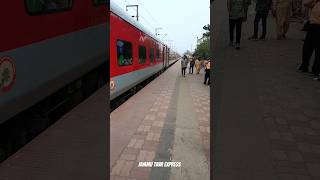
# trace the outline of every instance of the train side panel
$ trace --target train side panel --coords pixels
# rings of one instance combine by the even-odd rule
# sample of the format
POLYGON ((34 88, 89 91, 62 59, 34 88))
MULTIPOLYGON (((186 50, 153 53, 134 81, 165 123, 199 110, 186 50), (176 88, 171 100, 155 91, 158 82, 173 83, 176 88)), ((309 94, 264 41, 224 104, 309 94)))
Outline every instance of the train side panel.
POLYGON ((91 0, 81 1, 74 1, 71 9, 64 11, 38 15, 30 15, 25 6, 25 1, 17 0, 3 2, 1 7, 0 16, 1 22, 5 22, 6 28, 0 28, 0 36, 3 41, 0 45, 0 59, 9 59, 10 63, 14 65, 14 70, 6 74, 16 77, 10 89, 0 91, 0 124, 20 112, 27 108, 61 88, 70 82, 73 81, 102 64, 106 61, 106 18, 106 7, 93 5, 91 0))
POLYGON ((162 45, 151 37, 146 34, 123 19, 116 14, 110 11, 110 23, 111 27, 110 36, 110 56, 111 74, 112 83, 114 83, 114 89, 111 89, 110 96, 111 100, 115 98, 144 80, 156 73, 160 71, 164 68, 163 61, 163 54, 161 50, 162 45), (132 65, 120 66, 118 62, 117 51, 117 42, 118 40, 130 42, 132 46, 132 53, 133 61, 132 65), (139 65, 139 46, 144 46, 146 49, 146 62, 139 65), (154 59, 150 59, 150 50, 153 48, 154 59))

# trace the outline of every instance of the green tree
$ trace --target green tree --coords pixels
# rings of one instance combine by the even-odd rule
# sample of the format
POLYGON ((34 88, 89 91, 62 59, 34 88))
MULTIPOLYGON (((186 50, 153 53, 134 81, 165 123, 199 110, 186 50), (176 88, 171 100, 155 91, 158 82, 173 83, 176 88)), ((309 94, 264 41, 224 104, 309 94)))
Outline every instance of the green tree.
POLYGON ((203 27, 203 28, 205 31, 202 36, 203 37, 199 39, 197 46, 193 55, 200 59, 206 59, 210 58, 210 25, 208 24, 204 26, 203 27))
POLYGON ((182 55, 192 56, 192 52, 188 50, 182 55))
POLYGON ((210 25, 208 24, 204 26, 203 25, 203 29, 207 32, 203 33, 203 37, 210 37, 210 25))

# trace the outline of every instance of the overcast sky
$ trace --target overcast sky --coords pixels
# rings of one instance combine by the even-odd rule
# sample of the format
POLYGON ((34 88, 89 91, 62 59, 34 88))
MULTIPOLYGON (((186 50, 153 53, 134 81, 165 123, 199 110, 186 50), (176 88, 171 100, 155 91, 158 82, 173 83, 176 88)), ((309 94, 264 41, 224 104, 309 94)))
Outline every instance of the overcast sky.
MULTIPOLYGON (((210 23, 210 4, 209 0, 110 0, 118 5, 125 11, 127 5, 139 5, 139 22, 151 32, 155 33, 155 28, 161 27, 163 29, 157 30, 161 35, 157 36, 164 40, 164 42, 171 46, 173 46, 176 51, 181 54, 190 49, 194 50, 196 46, 196 38, 199 37, 200 38, 205 31, 201 28, 205 25, 210 23), (165 34, 169 34, 166 37, 165 34), (174 42, 170 42, 171 39, 174 42)), ((131 16, 132 15, 136 15, 136 8, 129 8, 127 13, 131 16)))

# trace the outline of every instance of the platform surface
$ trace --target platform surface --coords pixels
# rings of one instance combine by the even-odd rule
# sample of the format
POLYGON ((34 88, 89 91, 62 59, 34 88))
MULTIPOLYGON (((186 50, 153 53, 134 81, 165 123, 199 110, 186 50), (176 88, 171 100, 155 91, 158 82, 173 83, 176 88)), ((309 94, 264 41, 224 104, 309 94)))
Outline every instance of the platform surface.
POLYGON ((90 179, 99 180, 104 180, 108 178, 107 166, 108 164, 108 145, 106 139, 108 138, 107 129, 107 120, 108 115, 107 108, 106 86, 99 90, 75 108, 68 113, 46 130, 0 165, 0 180, 86 180, 90 179))
POLYGON ((203 69, 200 74, 188 74, 188 69, 185 77, 181 77, 180 60, 172 66, 135 95, 118 108, 111 113, 110 120, 110 154, 111 180, 117 180, 128 179, 143 180, 150 179, 154 180, 161 179, 197 179, 209 180, 209 136, 210 132, 209 125, 210 112, 209 97, 210 86, 203 84, 204 78, 203 69), (138 163, 143 161, 172 162, 182 162, 181 167, 138 167, 138 163))
POLYGON ((229 42, 228 15, 225 1, 214 1, 212 8, 212 22, 214 29, 214 58, 216 62, 214 67, 215 79, 213 91, 213 118, 211 122, 214 128, 212 132, 214 136, 213 141, 213 179, 234 180, 313 180, 320 179, 320 81, 312 81, 312 76, 295 71, 301 62, 303 41, 305 34, 301 29, 303 25, 292 19, 286 40, 276 40, 275 25, 275 19, 269 14, 267 25, 267 36, 265 41, 251 41, 247 39, 253 34, 253 24, 255 15, 254 4, 249 8, 248 20, 244 23, 240 51, 228 46, 229 42))

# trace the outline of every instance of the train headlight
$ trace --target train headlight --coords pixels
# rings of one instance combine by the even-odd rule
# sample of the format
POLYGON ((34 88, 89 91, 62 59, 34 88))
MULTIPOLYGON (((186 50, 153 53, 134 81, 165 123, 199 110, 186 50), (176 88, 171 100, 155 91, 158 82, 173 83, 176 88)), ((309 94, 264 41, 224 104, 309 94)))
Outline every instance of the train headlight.
POLYGON ((111 79, 110 80, 110 89, 111 91, 115 89, 115 81, 111 79))

